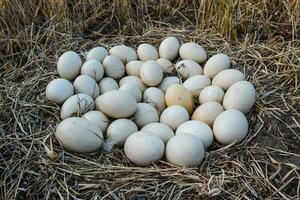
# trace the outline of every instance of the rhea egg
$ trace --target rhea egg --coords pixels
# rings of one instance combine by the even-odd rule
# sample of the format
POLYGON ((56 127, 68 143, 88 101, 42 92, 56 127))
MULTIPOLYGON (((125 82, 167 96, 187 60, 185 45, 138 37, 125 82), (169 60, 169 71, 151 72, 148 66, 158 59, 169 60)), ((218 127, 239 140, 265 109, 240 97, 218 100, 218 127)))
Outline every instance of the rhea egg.
POLYGON ((109 91, 114 90, 118 90, 119 88, 119 86, 117 82, 113 79, 109 77, 106 77, 102 79, 99 83, 100 93, 103 94, 109 91))
POLYGON ((159 56, 157 50, 153 46, 149 44, 143 43, 138 46, 137 53, 139 60, 143 61, 154 60, 158 59, 159 56))
POLYGON ((93 98, 95 99, 95 98, 99 96, 100 90, 99 92, 99 87, 95 80, 89 76, 85 75, 81 75, 77 77, 74 82, 73 85, 76 92, 77 93, 82 93, 87 94, 93 98))
POLYGON ((123 84, 120 88, 120 90, 129 92, 135 99, 138 103, 139 102, 142 100, 142 96, 143 96, 141 91, 139 87, 133 84, 127 83, 128 84, 123 84))
POLYGON ((104 69, 102 65, 98 60, 92 59, 87 61, 82 65, 81 72, 82 75, 87 75, 94 79, 94 80, 98 82, 99 81, 103 78, 104 73, 104 69))
POLYGON ((65 79, 59 78, 58 78, 49 82, 46 88, 46 95, 47 99, 58 104, 62 104, 64 102, 71 96, 74 94, 74 89, 71 82, 65 79))
POLYGON ((193 76, 184 81, 183 86, 191 92, 192 92, 193 97, 199 97, 200 92, 205 88, 210 85, 211 81, 207 76, 203 75, 197 75, 193 76))
POLYGON ((169 38, 165 38, 161 43, 159 47, 159 54, 161 58, 164 58, 169 60, 172 61, 178 56, 180 44, 178 40, 174 37, 167 37, 169 38))
POLYGON ((180 84, 180 79, 178 77, 174 76, 170 76, 166 77, 163 79, 158 87, 165 92, 166 92, 169 86, 175 84, 180 84))
POLYGON ((107 128, 109 124, 109 120, 107 116, 103 113, 99 111, 90 111, 86 113, 81 117, 88 120, 92 122, 98 126, 102 132, 103 133, 105 133, 107 128))
POLYGON ((206 102, 213 101, 215 101, 219 103, 222 103, 224 95, 225 94, 223 90, 218 86, 209 86, 205 88, 200 92, 199 98, 199 102, 202 104, 206 102))
POLYGON ((212 85, 218 86, 222 88, 222 89, 226 91, 227 89, 235 83, 239 81, 241 81, 245 79, 245 75, 240 71, 235 69, 227 69, 220 72, 214 77, 212 81, 212 85))
POLYGON ((230 66, 230 61, 229 57, 225 54, 217 54, 209 58, 205 64, 203 73, 207 76, 212 79, 213 78, 220 72, 229 68, 230 66))
POLYGON ((72 80, 77 77, 80 73, 81 65, 82 67, 82 62, 80 57, 76 52, 72 51, 67 51, 60 56, 57 63, 57 71, 61 78, 64 78, 68 80, 72 80))
POLYGON ((196 43, 192 42, 190 42, 182 44, 179 50, 179 54, 181 58, 181 59, 186 60, 192 60, 198 63, 202 63, 206 61, 207 57, 207 54, 203 47, 196 43))
POLYGON ((161 66, 163 70, 164 73, 170 73, 174 70, 174 66, 172 62, 165 58, 160 58, 155 61, 158 62, 161 66))
POLYGON ((150 123, 157 122, 159 121, 159 116, 157 111, 151 104, 145 103, 139 103, 138 102, 136 111, 134 114, 134 121, 139 128, 140 128, 150 123))
POLYGON ((140 70, 143 63, 142 61, 134 60, 129 62, 128 62, 125 67, 125 68, 127 75, 131 76, 135 76, 140 77, 140 70))
POLYGON ((170 127, 165 124, 157 122, 156 122, 145 125, 141 130, 142 131, 148 131, 154 134, 155 135, 159 136, 163 141, 166 145, 169 140, 169 139, 174 136, 174 132, 173 131, 170 127))
POLYGON ((114 79, 119 79, 123 77, 125 73, 125 69, 124 65, 121 60, 118 57, 110 55, 106 57, 105 58, 103 61, 103 65, 106 76, 110 77, 114 79))
POLYGON ((175 64, 175 66, 176 70, 180 77, 184 78, 182 79, 187 79, 195 75, 202 75, 203 71, 200 65, 196 62, 192 60, 182 60, 175 64))
POLYGON ((158 112, 159 113, 160 113, 164 110, 166 106, 165 99, 165 95, 163 91, 158 88, 154 87, 149 87, 144 91, 143 98, 143 102, 151 104, 158 112))
POLYGON ((143 82, 148 86, 158 86, 161 81, 163 77, 163 72, 161 67, 156 61, 150 60, 145 62, 144 62, 140 70, 140 76, 143 82))
POLYGON ((113 46, 109 51, 109 54, 120 58, 122 61, 122 62, 126 64, 127 63, 133 60, 137 60, 137 55, 134 49, 130 47, 123 45, 113 46))
POLYGON ((108 51, 103 47, 95 47, 92 49, 87 53, 86 60, 90 60, 94 59, 100 61, 98 62, 102 62, 107 55, 108 55, 108 51))
POLYGON ((119 85, 122 86, 123 84, 127 84, 128 83, 133 84, 139 87, 142 92, 144 92, 146 88, 145 84, 143 82, 139 77, 135 76, 127 76, 123 77, 119 82, 119 85))
POLYGON ((189 114, 186 109, 182 106, 178 105, 174 105, 167 107, 161 114, 160 118, 160 122, 165 124, 167 125, 174 130, 184 122, 189 120, 189 114))

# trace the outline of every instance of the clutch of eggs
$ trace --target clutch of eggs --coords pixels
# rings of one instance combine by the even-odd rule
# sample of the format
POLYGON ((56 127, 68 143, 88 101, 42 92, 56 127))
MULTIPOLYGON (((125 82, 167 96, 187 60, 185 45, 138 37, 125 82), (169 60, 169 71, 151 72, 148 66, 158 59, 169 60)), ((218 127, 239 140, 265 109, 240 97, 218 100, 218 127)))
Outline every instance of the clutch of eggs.
POLYGON ((66 150, 79 153, 85 153, 94 152, 106 146, 124 148, 124 153, 131 162, 140 166, 146 166, 163 159, 174 165, 190 167, 199 165, 212 144, 216 142, 226 145, 243 141, 247 136, 249 128, 248 121, 245 115, 250 111, 255 102, 256 92, 254 86, 246 80, 243 72, 230 68, 230 59, 228 55, 221 53, 213 55, 209 57, 203 46, 194 42, 180 43, 176 37, 168 37, 163 40, 158 48, 146 43, 140 44, 136 49, 123 45, 114 46, 108 50, 104 47, 95 47, 88 51, 85 58, 73 51, 67 51, 60 56, 57 62, 57 72, 60 77, 50 81, 46 88, 46 96, 48 100, 61 106, 60 116, 62 121, 57 126, 55 136, 66 150))

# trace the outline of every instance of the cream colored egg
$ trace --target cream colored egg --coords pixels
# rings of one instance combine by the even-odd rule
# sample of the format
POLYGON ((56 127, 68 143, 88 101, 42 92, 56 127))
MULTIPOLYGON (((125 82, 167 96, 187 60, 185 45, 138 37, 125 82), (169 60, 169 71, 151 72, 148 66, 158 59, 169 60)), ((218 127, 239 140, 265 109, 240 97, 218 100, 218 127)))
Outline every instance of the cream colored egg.
POLYGON ((61 78, 64 78, 68 80, 72 80, 78 76, 79 75, 82 64, 82 63, 81 59, 79 55, 73 51, 67 51, 60 56, 57 63, 57 71, 61 78))
POLYGON ((113 90, 117 90, 119 89, 119 85, 118 84, 114 79, 107 77, 103 78, 99 83, 100 93, 103 94, 109 91, 113 90))
POLYGON ((81 75, 77 77, 74 82, 73 85, 74 88, 76 93, 82 93, 87 94, 93 98, 95 99, 95 98, 99 96, 100 93, 98 84, 97 84, 95 80, 89 76, 85 75, 81 75))
POLYGON ((207 54, 203 47, 196 43, 192 42, 190 42, 182 44, 179 50, 179 54, 181 58, 181 59, 186 60, 192 60, 198 63, 202 63, 206 61, 207 57, 207 54))
POLYGON ((184 80, 183 86, 191 92, 194 98, 198 98, 201 91, 205 88, 211 84, 211 81, 207 76, 203 75, 196 75, 189 78, 185 81, 184 80))
POLYGON ((150 60, 145 62, 144 62, 141 68, 140 73, 141 80, 148 86, 158 86, 161 81, 163 77, 163 72, 161 67, 156 61, 150 60))
POLYGON ((240 111, 246 114, 250 111, 253 106, 255 102, 256 95, 256 91, 254 87, 250 82, 246 81, 239 81, 231 86, 227 91, 224 96, 223 105, 226 110, 231 109, 235 109, 240 111))
POLYGON ((154 60, 158 59, 159 56, 157 50, 152 45, 143 43, 138 46, 137 53, 139 60, 143 61, 154 60))
POLYGON ((194 135, 188 134, 179 134, 181 135, 176 135, 170 139, 166 146, 166 160, 174 165, 187 167, 198 166, 202 161, 204 157, 204 148, 202 144, 194 135))
POLYGON ((165 95, 163 91, 158 88, 154 87, 149 87, 144 91, 143 98, 143 102, 151 104, 158 112, 159 113, 161 113, 166 107, 165 99, 165 95))
POLYGON ((145 84, 142 81, 139 77, 133 76, 127 76, 123 77, 119 82, 120 87, 121 86, 128 83, 133 84, 139 87, 142 92, 144 92, 146 88, 145 84))
POLYGON ((174 37, 167 37, 169 38, 165 38, 161 43, 159 47, 159 56, 162 58, 168 59, 168 60, 172 61, 176 58, 177 58, 179 51, 180 44, 178 40, 174 37))
POLYGON ((107 115, 108 116, 114 118, 125 118, 131 116, 136 111, 137 105, 136 100, 128 92, 117 90, 112 90, 105 93, 100 96, 95 100, 96 108, 97 110, 101 111, 107 115))
POLYGON ((234 142, 240 143, 247 135, 248 131, 248 123, 247 119, 243 113, 239 111, 235 110, 231 109, 233 110, 227 110, 223 112, 217 117, 213 126, 213 129, 214 135, 218 142, 222 144, 230 144, 234 142))
POLYGON ((221 87, 225 91, 235 83, 239 81, 241 81, 245 79, 245 75, 240 71, 235 69, 227 69, 220 72, 214 77, 212 81, 212 85, 221 87))
POLYGON ((76 117, 73 117, 66 119, 59 123, 56 129, 55 135, 62 145, 65 148, 71 151, 79 153, 86 153, 93 152, 97 150, 102 146, 103 142, 103 135, 100 129, 93 123, 88 120, 82 118, 76 117))
POLYGON ((174 66, 172 62, 167 59, 163 58, 160 58, 155 61, 158 62, 161 66, 163 70, 164 73, 169 73, 173 72, 175 67, 174 66))
POLYGON ((223 90, 218 86, 209 86, 205 88, 200 92, 199 99, 200 104, 211 101, 215 101, 219 103, 222 103, 224 95, 225 94, 223 90))
POLYGON ((134 114, 134 121, 139 128, 140 128, 146 125, 154 122, 158 122, 159 120, 159 116, 157 110, 151 105, 147 103, 139 103, 138 102, 136 111, 134 114))
POLYGON ((110 77, 114 79, 119 79, 123 77, 125 73, 125 69, 124 65, 120 59, 118 57, 110 55, 110 56, 105 57, 105 59, 103 61, 103 65, 106 76, 110 77))
POLYGON ((167 125, 174 130, 184 122, 189 120, 189 114, 185 108, 181 106, 177 105, 172 105, 164 110, 161 115, 160 118, 160 122, 165 124, 167 125))
POLYGON ((48 83, 48 84, 46 88, 46 95, 47 99, 58 104, 61 104, 65 102, 68 98, 74 94, 74 89, 71 82, 65 79, 59 78, 57 78, 48 83))
POLYGON ((126 64, 127 63, 133 60, 137 60, 137 55, 134 49, 130 47, 123 45, 113 46, 109 51, 110 55, 112 55, 118 57, 122 60, 122 62, 126 64))
POLYGON ((158 161, 163 157, 165 148, 163 141, 159 137, 155 135, 150 132, 144 131, 140 131, 130 135, 127 139, 124 145, 124 150, 125 154, 130 161, 137 165, 142 166, 146 166, 158 161))
POLYGON ((108 57, 108 51, 103 47, 94 47, 94 48, 90 50, 87 54, 86 60, 90 60, 95 59, 99 61, 100 62, 102 62, 107 55, 108 57))
POLYGON ((222 105, 217 102, 211 101, 210 101, 200 105, 194 112, 192 116, 192 119, 201 121, 212 127, 215 120, 218 115, 224 111, 222 105))
POLYGON ((181 124, 176 130, 176 135, 184 134, 188 134, 186 133, 193 135, 200 140, 202 144, 205 149, 211 146, 213 142, 214 138, 213 133, 211 129, 208 125, 203 122, 195 120, 190 120, 181 124))
POLYGON ((94 79, 94 80, 98 82, 99 81, 103 78, 104 73, 104 69, 102 65, 98 60, 92 59, 87 61, 82 65, 81 72, 82 75, 87 75, 94 79))
POLYGON ((86 113, 81 117, 88 120, 92 122, 97 125, 100 129, 102 133, 105 133, 107 128, 109 124, 109 120, 105 114, 99 111, 90 111, 86 113))
POLYGON ((204 70, 203 71, 204 75, 205 75, 212 79, 213 78, 220 72, 229 68, 230 68, 230 61, 229 57, 225 54, 217 54, 208 59, 204 66, 204 70))
POLYGON ((125 68, 127 75, 131 76, 135 76, 140 77, 140 70, 143 63, 142 61, 133 60, 133 61, 128 62, 125 67, 125 68))
POLYGON ((173 131, 170 127, 165 124, 156 122, 148 124, 141 129, 141 131, 148 131, 154 134, 155 135, 159 136, 163 141, 166 145, 169 140, 170 139, 174 136, 174 132, 173 131))
POLYGON ((200 65, 194 61, 190 60, 182 60, 177 63, 176 62, 175 68, 179 76, 183 78, 183 79, 187 79, 193 76, 198 75, 202 75, 203 71, 200 65))
POLYGON ((85 113, 89 111, 94 109, 94 101, 91 96, 90 96, 86 94, 77 94, 68 98, 63 104, 61 108, 61 112, 60 113, 61 119, 65 119, 74 116, 80 116, 85 113))
POLYGON ((120 88, 120 90, 129 92, 135 99, 138 103, 139 102, 142 100, 142 93, 139 87, 133 84, 127 83, 129 84, 123 84, 120 88))
POLYGON ((174 76, 168 76, 170 77, 166 77, 163 79, 158 87, 165 92, 166 92, 169 86, 175 84, 180 84, 180 79, 178 77, 174 76))

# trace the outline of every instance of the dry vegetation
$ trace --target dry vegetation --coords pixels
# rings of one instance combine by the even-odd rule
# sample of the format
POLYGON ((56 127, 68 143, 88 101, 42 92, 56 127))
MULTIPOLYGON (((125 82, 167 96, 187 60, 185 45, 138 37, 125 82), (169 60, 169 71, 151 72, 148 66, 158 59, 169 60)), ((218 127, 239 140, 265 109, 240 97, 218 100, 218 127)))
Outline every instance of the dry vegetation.
POLYGON ((97 0, 78 1, 56 0, 1 0, 0 5, 0 138, 0 199, 175 199, 300 199, 300 49, 300 0, 226 0, 222 1, 210 0, 166 1, 144 0, 140 1, 124 0, 101 1, 97 0), (211 55, 217 52, 227 52, 232 59, 233 67, 246 71, 247 77, 257 88, 257 101, 253 110, 248 116, 251 127, 250 134, 242 144, 224 147, 215 143, 206 155, 205 160, 198 168, 179 168, 163 162, 146 168, 134 167, 125 157, 121 150, 116 149, 111 153, 98 152, 92 155, 79 155, 66 152, 60 147, 53 134, 59 120, 59 107, 47 101, 44 92, 46 84, 56 76, 56 60, 62 52, 71 49, 81 53, 96 45, 102 45, 109 47, 115 44, 124 43, 135 47, 142 42, 149 42, 157 47, 162 39, 169 35, 174 35, 182 41, 195 41, 203 45, 211 55), (50 159, 45 150, 45 146, 57 153, 57 158, 50 159))

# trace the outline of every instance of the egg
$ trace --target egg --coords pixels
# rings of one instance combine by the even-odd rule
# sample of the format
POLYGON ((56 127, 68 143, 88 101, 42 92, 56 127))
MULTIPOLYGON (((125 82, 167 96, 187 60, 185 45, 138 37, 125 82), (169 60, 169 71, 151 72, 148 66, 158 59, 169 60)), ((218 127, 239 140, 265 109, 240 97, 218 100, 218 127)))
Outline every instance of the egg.
POLYGON ((128 83, 133 84, 139 87, 142 92, 144 92, 146 88, 145 84, 142 81, 139 77, 133 76, 127 76, 123 77, 119 82, 119 85, 122 86, 124 84, 128 83))
POLYGON ((254 104, 255 103, 256 93, 254 86, 249 82, 247 81, 239 81, 231 86, 227 91, 224 96, 223 105, 226 110, 231 109, 235 109, 240 111, 246 114, 250 111, 254 104))
POLYGON ((207 76, 203 75, 196 75, 189 78, 185 81, 184 80, 183 86, 192 93, 192 94, 194 98, 198 98, 201 91, 205 88, 211 84, 211 81, 207 76))
POLYGON ((104 73, 104 69, 102 65, 98 60, 92 59, 87 61, 82 65, 81 72, 82 75, 87 75, 94 79, 94 80, 98 82, 99 81, 103 78, 104 73))
POLYGON ((172 61, 176 58, 177 58, 179 51, 180 44, 178 40, 174 37, 167 37, 169 38, 165 38, 161 43, 159 47, 159 56, 162 58, 168 59, 168 60, 172 61))
POLYGON ((89 76, 85 75, 81 75, 77 77, 74 82, 73 85, 74 88, 76 93, 82 93, 87 94, 93 98, 95 99, 95 98, 99 96, 100 93, 98 84, 97 84, 95 80, 89 76))
POLYGON ((91 96, 90 96, 86 94, 77 94, 68 98, 63 104, 61 108, 61 112, 60 113, 61 119, 65 119, 74 116, 79 116, 89 111, 94 109, 94 101, 91 96))
POLYGON ((120 90, 129 92, 135 99, 138 103, 139 102, 142 100, 142 93, 139 87, 133 84, 127 83, 128 84, 123 84, 120 88, 120 90))
POLYGON ((100 93, 103 94, 109 91, 113 90, 117 90, 119 89, 119 85, 118 84, 114 79, 107 77, 103 78, 99 83, 100 93))
POLYGON ((92 49, 87 53, 86 60, 90 60, 94 59, 100 61, 98 62, 102 62, 107 55, 108 57, 108 51, 103 47, 95 47, 92 49))
POLYGON ((187 79, 193 76, 198 75, 202 75, 203 71, 200 65, 194 61, 190 60, 182 60, 177 63, 176 62, 175 68, 179 76, 184 79, 187 79))
POLYGON ((192 42, 190 42, 182 44, 179 50, 179 54, 181 58, 181 59, 186 60, 192 60, 198 63, 202 63, 206 61, 207 57, 207 53, 206 52, 203 48, 203 47, 196 43, 192 42))
POLYGON ((247 119, 243 113, 239 111, 231 109, 232 110, 227 110, 221 113, 216 119, 214 123, 213 128, 214 135, 217 141, 221 143, 227 145, 236 142, 238 143, 242 141, 247 136, 248 130, 248 123, 247 119))
POLYGON ((106 76, 110 77, 114 79, 119 79, 123 77, 125 73, 125 69, 124 65, 120 59, 118 57, 110 55, 110 56, 105 57, 105 59, 103 61, 103 65, 106 76))
POLYGON ((194 135, 188 134, 178 134, 180 135, 176 135, 169 140, 166 146, 166 159, 168 162, 178 166, 186 167, 190 167, 197 166, 201 163, 204 157, 204 149, 202 144, 194 135))
POLYGON ((127 75, 140 77, 140 70, 143 63, 142 61, 133 60, 133 61, 128 62, 125 67, 125 68, 127 75))
POLYGON ((220 72, 229 68, 230 66, 230 61, 229 57, 225 54, 217 54, 208 59, 204 66, 204 70, 203 71, 204 75, 205 75, 212 79, 213 78, 220 72))
POLYGON ((137 165, 142 166, 146 166, 158 161, 163 157, 165 147, 163 141, 157 136, 149 132, 145 131, 140 131, 130 135, 127 139, 124 145, 124 150, 125 154, 130 161, 137 165))
POLYGON ((176 128, 186 121, 190 120, 189 119, 189 114, 185 108, 181 106, 177 105, 173 105, 171 106, 166 108, 162 113, 160 117, 160 122, 165 124, 169 126, 171 129, 176 130, 176 128))
POLYGON ((90 111, 86 113, 81 117, 88 120, 97 125, 100 129, 102 133, 105 133, 107 128, 109 124, 109 120, 105 114, 99 111, 90 111))
POLYGON ((180 105, 184 107, 190 114, 193 112, 194 106, 193 97, 191 92, 187 90, 184 86, 178 84, 174 84, 170 86, 169 87, 166 92, 165 97, 166 104, 167 106, 176 105, 180 105))
POLYGON ((169 86, 175 84, 179 84, 181 83, 179 78, 175 76, 168 76, 170 77, 166 77, 163 79, 158 87, 165 92, 166 92, 169 86))
POLYGON ((200 92, 199 99, 200 104, 211 101, 215 101, 219 103, 222 103, 224 95, 225 94, 223 90, 218 86, 209 86, 205 88, 200 92))
POLYGON ((235 69, 227 69, 220 72, 214 77, 212 81, 212 85, 221 87, 222 89, 226 91, 227 89, 235 83, 239 81, 241 81, 245 79, 245 75, 240 71, 235 69))
POLYGON ((157 50, 153 46, 149 44, 143 43, 138 46, 137 53, 139 60, 143 61, 154 60, 158 59, 159 56, 157 50))
POLYGON ((202 144, 205 149, 211 146, 213 142, 214 138, 213 132, 212 131, 210 127, 206 124, 200 121, 194 120, 190 120, 181 124, 176 130, 176 135, 185 134, 189 134, 193 135, 200 140, 202 144))
POLYGON ((137 55, 134 49, 131 48, 127 46, 123 45, 113 46, 109 51, 109 54, 120 58, 122 61, 122 62, 126 64, 127 63, 133 60, 137 60, 137 55))
POLYGON ((165 99, 165 95, 163 91, 158 88, 154 87, 149 87, 144 91, 143 98, 143 102, 151 104, 158 112, 159 113, 160 113, 164 110, 166 106, 165 99))
POLYGON ((212 127, 213 124, 217 116, 224 111, 222 105, 217 102, 211 101, 210 101, 200 105, 194 112, 192 116, 192 119, 201 121, 212 127))
POLYGON ((159 120, 159 116, 157 110, 151 105, 147 103, 139 103, 138 102, 136 111, 134 114, 134 121, 139 128, 140 128, 150 123, 154 122, 158 122, 159 120))
POLYGON ((71 82, 65 79, 59 78, 57 78, 48 83, 48 84, 46 88, 46 95, 47 99, 58 104, 61 104, 65 102, 68 98, 74 94, 74 89, 71 82))
POLYGON ((174 70, 174 66, 172 62, 167 59, 163 58, 160 58, 155 61, 158 62, 161 66, 164 73, 170 73, 174 70))
POLYGON ((85 119, 77 117, 72 117, 67 119, 66 119, 59 123, 56 129, 55 135, 62 145, 65 148, 71 151, 79 153, 86 153, 93 152, 97 150, 102 146, 103 142, 103 136, 101 130, 93 123, 85 119))
POLYGON ((128 92, 117 90, 112 90, 105 93, 100 96, 95 100, 96 108, 97 110, 101 111, 108 116, 114 118, 125 118, 130 116, 135 113, 137 106, 136 100, 128 92))
POLYGON ((146 125, 140 130, 143 131, 148 131, 155 135, 159 136, 163 141, 166 145, 170 138, 171 139, 174 135, 174 133, 172 129, 168 126, 162 123, 155 122, 146 125))
POLYGON ((106 133, 106 137, 108 138, 108 141, 114 145, 123 146, 127 138, 132 134, 138 131, 138 129, 135 123, 128 119, 118 119, 114 121, 109 125, 109 126, 106 133))
POLYGON ((140 70, 140 76, 142 81, 148 86, 157 86, 161 81, 163 77, 163 72, 161 67, 156 61, 150 60, 145 62, 144 62, 140 70))
POLYGON ((80 57, 76 52, 72 51, 67 51, 60 56, 57 63, 57 70, 60 77, 68 80, 72 80, 78 76, 79 75, 82 64, 81 58, 80 57))

